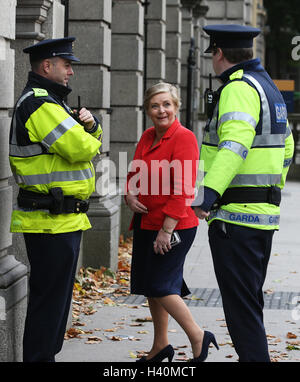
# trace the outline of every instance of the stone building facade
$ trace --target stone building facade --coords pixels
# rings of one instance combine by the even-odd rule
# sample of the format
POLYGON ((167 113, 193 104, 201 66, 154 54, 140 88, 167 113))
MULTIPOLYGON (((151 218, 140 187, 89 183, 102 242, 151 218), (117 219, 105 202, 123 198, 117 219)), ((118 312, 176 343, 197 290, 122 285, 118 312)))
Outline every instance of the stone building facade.
MULTIPOLYGON (((11 175, 8 159, 8 141, 11 115, 14 104, 25 84, 29 69, 28 57, 21 52, 23 48, 46 38, 58 38, 67 35, 76 37, 74 52, 82 61, 74 66, 75 75, 70 85, 74 90, 68 98, 68 104, 75 108, 77 104, 77 96, 81 95, 81 103, 100 118, 104 133, 101 154, 94 161, 96 172, 96 192, 92 195, 89 216, 94 228, 84 233, 79 265, 97 267, 104 266, 115 270, 117 266, 118 242, 120 233, 127 235, 131 214, 124 203, 122 195, 125 176, 137 143, 143 131, 150 126, 150 120, 144 115, 142 106, 144 88, 160 81, 167 81, 179 86, 182 102, 179 119, 186 124, 188 91, 193 95, 191 107, 191 125, 197 137, 201 138, 201 114, 203 110, 203 93, 207 85, 208 74, 212 71, 210 60, 203 56, 204 47, 209 43, 201 28, 205 25, 215 23, 238 23, 263 27, 265 17, 262 0, 78 0, 0 0, 0 85, 0 245, 0 361, 22 361, 22 338, 27 299, 27 287, 29 268, 22 235, 9 233, 11 208, 16 199, 17 188, 11 175), (192 92, 187 82, 189 67, 188 60, 192 40, 195 48, 190 59, 194 81, 192 92)), ((256 53, 263 61, 264 47, 263 34, 255 44, 256 53)))

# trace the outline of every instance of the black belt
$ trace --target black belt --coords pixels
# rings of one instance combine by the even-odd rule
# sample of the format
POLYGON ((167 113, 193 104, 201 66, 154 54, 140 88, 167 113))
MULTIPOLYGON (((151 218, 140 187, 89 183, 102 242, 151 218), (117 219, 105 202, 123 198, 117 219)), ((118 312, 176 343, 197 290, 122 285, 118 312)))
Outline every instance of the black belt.
POLYGON ((17 199, 19 207, 33 209, 48 209, 50 213, 55 214, 70 213, 74 213, 87 212, 89 207, 89 200, 82 200, 78 199, 73 196, 64 196, 61 187, 56 187, 49 190, 49 194, 43 194, 25 190, 20 187, 19 193, 17 199))
POLYGON ((269 203, 274 205, 279 206, 281 201, 281 188, 274 186, 269 187, 236 187, 227 189, 224 193, 221 198, 214 203, 212 208, 217 210, 220 206, 232 203, 246 203, 244 204, 252 203, 269 203))

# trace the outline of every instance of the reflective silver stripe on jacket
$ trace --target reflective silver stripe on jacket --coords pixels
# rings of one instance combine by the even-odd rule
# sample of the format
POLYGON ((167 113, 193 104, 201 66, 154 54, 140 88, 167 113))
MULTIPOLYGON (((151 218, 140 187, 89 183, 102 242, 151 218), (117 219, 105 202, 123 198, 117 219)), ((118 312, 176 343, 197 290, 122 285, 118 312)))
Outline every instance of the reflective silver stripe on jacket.
POLYGON ((23 101, 31 95, 34 94, 34 91, 32 90, 26 93, 22 96, 21 96, 16 105, 16 109, 20 106, 23 101))
MULTIPOLYGON (((17 205, 19 204, 14 204, 13 206, 13 210, 16 210, 24 212, 35 212, 38 210, 36 209, 27 208, 23 208, 19 206, 17 205)), ((39 212, 44 212, 49 213, 49 210, 45 209, 38 209, 39 212)))
POLYGON ((277 184, 281 182, 281 174, 237 174, 233 179, 231 183, 231 185, 241 185, 245 186, 249 185, 253 186, 258 185, 256 186, 263 185, 272 185, 277 184))
POLYGON ((292 131, 289 125, 287 125, 287 130, 286 131, 285 138, 288 138, 292 133, 292 131))
POLYGON ((10 144, 9 151, 9 155, 11 156, 24 157, 28 157, 38 155, 43 153, 43 149, 42 148, 39 144, 34 144, 25 146, 21 146, 10 144))
POLYGON ((25 93, 18 101, 16 105, 14 114, 12 124, 13 129, 12 134, 11 143, 15 145, 17 144, 16 133, 16 112, 18 108, 24 100, 33 94, 35 93, 32 91, 28 91, 30 92, 25 93))
MULTIPOLYGON (((255 135, 252 145, 252 147, 285 146, 285 140, 292 130, 288 126, 286 134, 271 134, 271 115, 268 101, 265 93, 262 87, 258 81, 252 76, 248 74, 244 74, 244 77, 248 79, 255 87, 260 95, 262 108, 262 134, 258 135, 255 135)), ((254 118, 250 115, 246 113, 238 112, 231 112, 223 114, 217 124, 217 119, 218 109, 219 103, 215 106, 213 117, 210 123, 209 128, 209 132, 205 132, 203 143, 213 145, 218 145, 219 141, 219 138, 217 134, 217 128, 224 122, 231 120, 243 120, 251 124, 255 128, 257 124, 254 118)))
MULTIPOLYGON (((278 184, 281 182, 281 178, 282 174, 237 174, 233 179, 230 185, 251 186, 258 186, 269 185, 278 184)), ((206 172, 205 171, 204 176, 208 173, 206 172)))
POLYGON ((285 140, 286 136, 285 134, 271 134, 271 115, 269 105, 266 94, 261 85, 254 77, 248 74, 242 75, 249 80, 256 88, 260 95, 263 114, 262 117, 263 118, 262 123, 262 135, 256 135, 252 144, 252 147, 268 146, 272 146, 276 145, 281 146, 285 144, 285 140))
POLYGON ((244 121, 248 123, 255 129, 257 124, 256 120, 249 114, 244 112, 238 112, 234 111, 236 112, 229 112, 222 115, 222 116, 218 122, 218 128, 223 123, 230 120, 240 121, 244 121))
POLYGON ((28 91, 30 92, 25 93, 17 102, 13 118, 12 125, 12 136, 11 141, 9 147, 9 155, 11 156, 24 157, 28 157, 41 154, 43 153, 43 150, 40 144, 36 143, 32 144, 33 145, 20 146, 17 144, 16 133, 16 112, 19 107, 25 99, 35 93, 32 91, 28 91))
POLYGON ((248 150, 245 146, 234 141, 223 141, 223 142, 219 144, 218 148, 219 150, 223 148, 225 148, 235 153, 240 156, 243 160, 245 160, 248 154, 248 150))
POLYGON ((243 223, 247 224, 273 226, 279 225, 280 219, 280 215, 254 214, 249 214, 238 212, 231 212, 220 209, 216 211, 211 211, 209 218, 210 221, 215 218, 219 218, 233 223, 243 223))
POLYGON ((16 174, 15 177, 17 183, 19 184, 21 183, 27 185, 35 185, 48 184, 54 182, 58 182, 77 181, 86 180, 91 178, 94 176, 92 171, 89 167, 88 169, 71 171, 60 171, 54 172, 47 174, 25 175, 20 175, 16 174))
POLYGON ((69 117, 63 121, 55 128, 42 140, 42 144, 46 146, 48 150, 52 144, 61 137, 64 133, 77 124, 77 123, 71 116, 69 117))

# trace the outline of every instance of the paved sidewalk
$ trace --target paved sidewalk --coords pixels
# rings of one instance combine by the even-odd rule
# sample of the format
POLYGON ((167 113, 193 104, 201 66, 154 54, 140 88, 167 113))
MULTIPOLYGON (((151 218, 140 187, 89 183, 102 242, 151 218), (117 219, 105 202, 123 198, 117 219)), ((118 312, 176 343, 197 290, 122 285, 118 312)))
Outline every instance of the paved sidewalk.
MULTIPOLYGON (((284 191, 281 209, 281 230, 275 233, 272 251, 266 281, 264 287, 266 303, 264 313, 266 330, 268 338, 270 355, 274 361, 283 362, 300 362, 300 285, 299 281, 300 267, 300 226, 299 222, 300 208, 300 182, 288 182, 284 191)), ((81 328, 85 331, 89 329, 94 333, 83 335, 81 339, 77 338, 66 340, 62 350, 56 357, 56 362, 134 362, 138 351, 146 351, 151 349, 153 331, 151 322, 140 322, 141 326, 131 326, 137 324, 137 319, 142 320, 150 316, 148 307, 143 305, 145 301, 142 296, 126 296, 114 306, 99 306, 95 304, 96 313, 88 316, 81 315, 80 320, 87 325, 81 328), (100 337, 103 341, 92 344, 86 344, 88 335, 100 337), (121 337, 122 341, 112 341, 112 336, 121 337), (106 332, 105 329, 115 329, 115 332, 106 332)), ((213 269, 207 237, 207 224, 201 221, 195 241, 187 257, 184 274, 187 284, 193 293, 185 300, 200 326, 214 332, 220 347, 219 352, 214 348, 210 349, 207 362, 237 362, 238 358, 227 331, 218 288, 213 269)), ((192 355, 188 340, 183 331, 174 320, 170 318, 169 333, 169 341, 177 349, 173 361, 179 361, 192 355)))

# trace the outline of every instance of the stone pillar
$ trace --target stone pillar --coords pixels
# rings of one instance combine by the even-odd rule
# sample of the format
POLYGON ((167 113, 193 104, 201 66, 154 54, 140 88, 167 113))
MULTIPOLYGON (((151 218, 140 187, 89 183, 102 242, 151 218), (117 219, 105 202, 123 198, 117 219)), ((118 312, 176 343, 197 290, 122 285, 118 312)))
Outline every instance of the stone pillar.
POLYGON ((263 0, 244 0, 244 21, 245 25, 248 25, 262 29, 261 30, 261 34, 254 39, 253 44, 254 56, 260 58, 263 67, 265 63, 265 30, 266 12, 263 5, 263 0))
MULTIPOLYGON (((251 13, 252 7, 251 0, 206 0, 206 3, 209 9, 205 16, 205 20, 204 25, 215 24, 244 24, 253 25, 253 22, 251 13)), ((211 60, 211 55, 206 54, 204 59, 203 72, 202 70, 203 81, 205 88, 208 87, 208 77, 209 73, 214 73, 213 70, 211 60)), ((213 89, 216 90, 220 85, 218 81, 214 79, 213 84, 213 89)), ((208 47, 209 41, 208 37, 204 32, 205 43, 205 47, 208 47)))
POLYGON ((17 0, 16 19, 16 40, 12 45, 16 53, 15 62, 16 66, 15 77, 15 99, 20 95, 27 81, 28 73, 30 67, 28 55, 23 53, 23 48, 36 43, 46 38, 52 38, 52 35, 48 29, 47 37, 43 29, 43 24, 47 18, 48 12, 51 8, 54 2, 57 3, 57 0, 17 0))
POLYGON ((165 53, 166 45, 166 0, 156 1, 151 0, 149 3, 147 15, 148 27, 147 61, 147 88, 161 81, 165 81, 166 73, 166 51, 165 53))
POLYGON ((27 282, 27 267, 15 259, 14 254, 8 253, 12 248, 12 235, 10 232, 10 223, 12 207, 12 199, 13 191, 8 179, 11 175, 8 158, 8 147, 10 124, 11 118, 8 110, 14 107, 14 75, 15 61, 14 52, 10 45, 15 37, 15 20, 16 0, 0 0, 1 9, 0 24, 0 81, 2 89, 0 93, 0 143, 1 147, 0 152, 0 219, 1 223, 0 230, 0 362, 22 361, 22 337, 26 306, 27 282))
POLYGON ((193 18, 193 9, 195 5, 195 0, 181 0, 182 6, 182 46, 181 69, 181 99, 182 103, 181 112, 181 122, 184 126, 186 123, 186 111, 187 89, 188 64, 188 59, 190 46, 191 42, 191 38, 194 37, 193 18))
POLYGON ((199 112, 200 106, 200 95, 201 97, 200 88, 200 59, 201 55, 200 48, 201 32, 200 27, 201 29, 200 18, 201 14, 200 7, 200 2, 193 8, 193 21, 195 48, 195 62, 194 83, 194 87, 193 116, 194 122, 193 124, 195 132, 197 129, 197 124, 196 117, 199 112))
POLYGON ((42 31, 46 37, 47 38, 60 38, 64 37, 65 17, 65 7, 62 3, 62 0, 52 0, 52 5, 49 9, 47 13, 47 17, 45 21, 43 22, 42 27, 42 31))
POLYGON ((203 121, 199 120, 198 115, 204 112, 204 96, 205 88, 203 88, 202 80, 201 76, 202 64, 203 58, 202 60, 203 53, 205 49, 203 49, 202 29, 203 25, 203 18, 207 12, 208 8, 205 1, 200 2, 193 9, 194 38, 195 40, 195 57, 196 63, 194 79, 195 79, 194 88, 194 131, 199 143, 202 141, 202 133, 203 121))
POLYGON ((166 82, 172 83, 172 84, 180 88, 181 78, 181 42, 182 24, 182 20, 181 7, 180 0, 167 0, 166 21, 166 41, 167 39, 166 48, 166 82))
POLYGON ((83 1, 69 0, 69 35, 76 37, 74 49, 75 55, 80 58, 80 63, 74 65, 75 75, 71 85, 73 90, 68 99, 69 106, 76 107, 77 103, 77 96, 81 95, 81 105, 87 108, 100 119, 103 131, 103 143, 100 149, 101 155, 93 160, 96 171, 96 190, 91 197, 88 215, 93 228, 84 232, 82 243, 82 257, 80 263, 84 266, 90 266, 96 268, 103 266, 107 267, 115 271, 117 269, 118 257, 119 229, 119 212, 120 196, 110 192, 110 181, 107 187, 103 187, 101 179, 102 164, 109 162, 110 142, 110 114, 111 77, 110 73, 111 59, 111 14, 112 4, 111 0, 87 0, 83 1))
MULTIPOLYGON (((15 49, 15 66, 14 89, 14 100, 16 101, 22 92, 27 80, 30 69, 29 56, 23 53, 23 48, 36 43, 46 38, 56 38, 63 37, 64 27, 64 7, 61 3, 61 0, 18 0, 16 11, 16 40, 11 42, 11 46, 15 49)), ((19 234, 13 234, 13 252, 17 259, 28 265, 23 235, 19 234)), ((13 203, 15 203, 18 190, 13 178, 10 181, 13 187, 13 203)))
MULTIPOLYGON (((122 194, 124 190, 124 184, 127 173, 128 163, 132 161, 136 145, 143 131, 143 113, 142 109, 143 101, 143 52, 144 46, 143 42, 144 30, 144 9, 142 1, 138 0, 134 1, 130 0, 114 0, 112 10, 112 51, 111 74, 111 104, 112 112, 111 116, 112 126, 110 134, 110 155, 112 160, 115 165, 119 188, 122 194)), ((132 214, 126 204, 122 195, 121 201, 121 232, 125 237, 129 235, 128 230, 132 214)))

